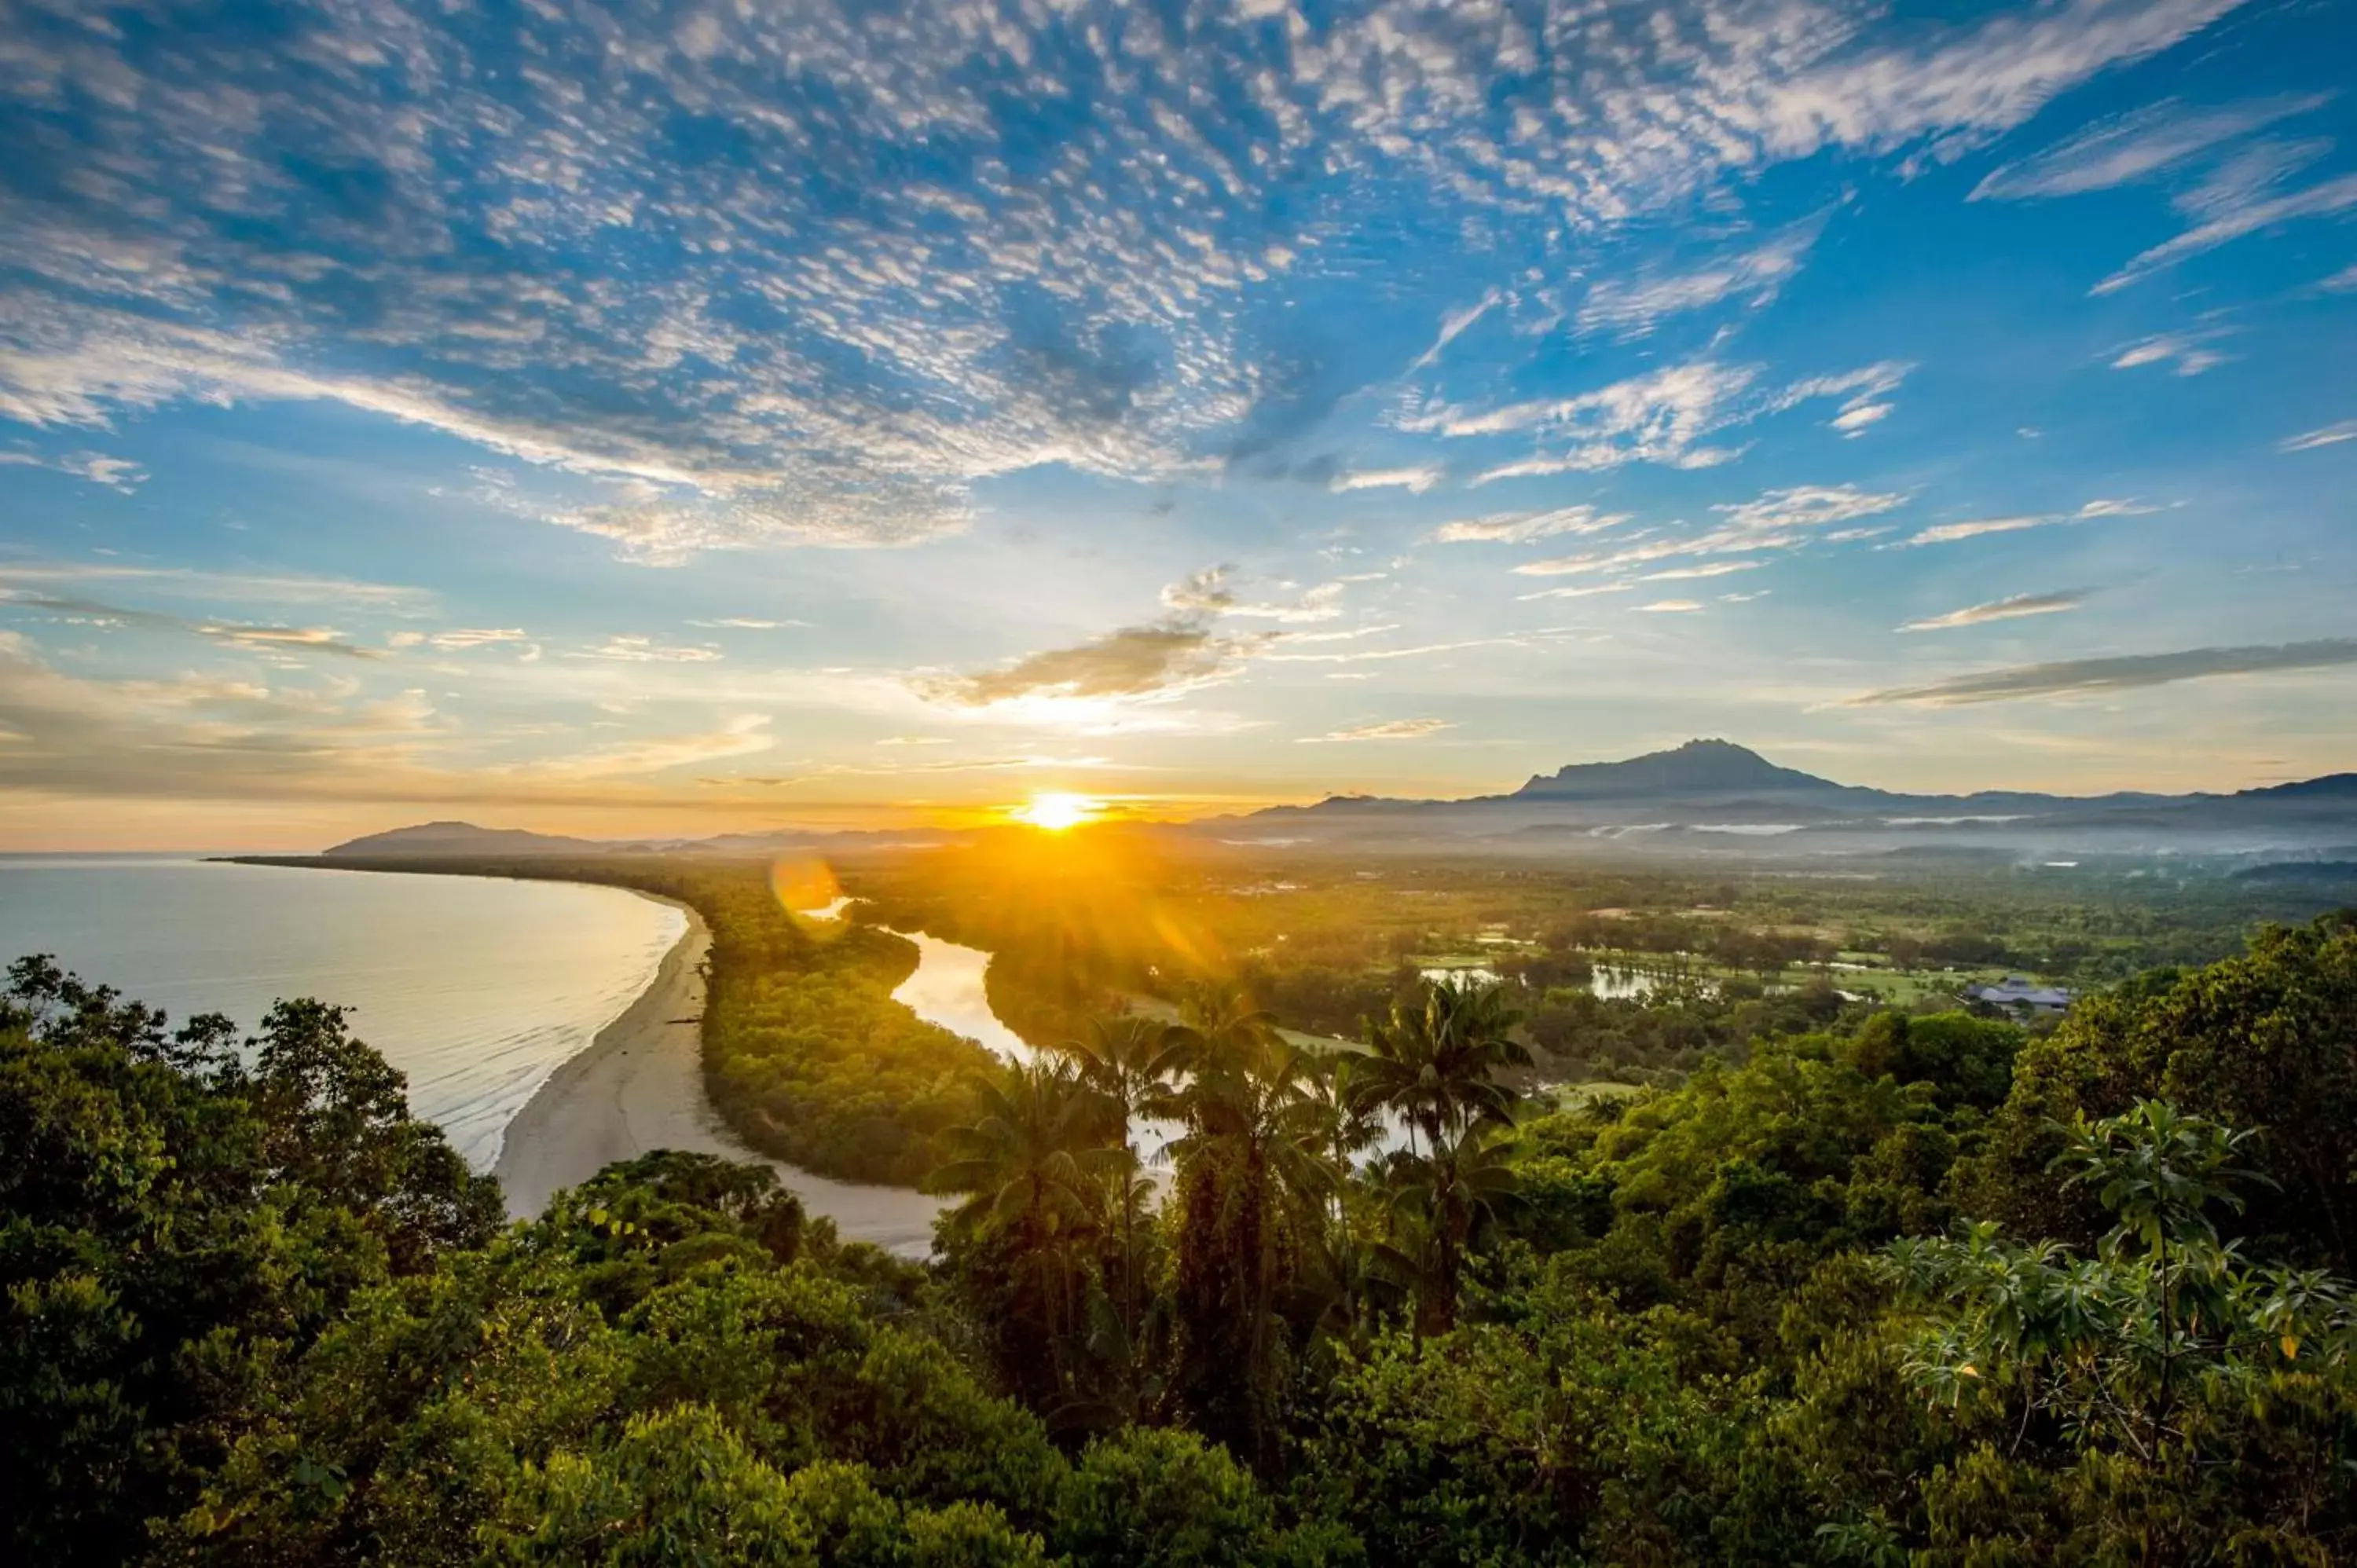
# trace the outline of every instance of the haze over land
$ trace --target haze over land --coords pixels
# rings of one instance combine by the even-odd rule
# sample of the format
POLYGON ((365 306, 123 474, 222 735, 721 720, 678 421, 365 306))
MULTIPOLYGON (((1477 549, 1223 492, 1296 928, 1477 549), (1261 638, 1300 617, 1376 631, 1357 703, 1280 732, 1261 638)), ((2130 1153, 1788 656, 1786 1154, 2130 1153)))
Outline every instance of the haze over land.
POLYGON ((1342 793, 1463 799, 1521 776, 1726 734, 1809 774, 1915 793, 2243 790, 2349 770, 2357 603, 2357 242, 2352 8, 2192 0, 1970 7, 1915 17, 1830 0, 1609 9, 1368 4, 1340 13, 1254 2, 1189 7, 460 11, 405 5, 156 18, 109 5, 15 9, 0 30, 0 846, 315 848, 397 822, 461 816, 596 838, 982 823, 1046 789, 1152 818, 1210 817, 1342 793))
MULTIPOLYGON (((1620 862, 1706 858, 1779 861, 1971 848, 1992 855, 2219 856, 2235 867, 2357 861, 2357 774, 2342 774, 2217 796, 2125 791, 2093 798, 2006 790, 1916 795, 1843 784, 1780 766, 1724 740, 1692 740, 1676 748, 1620 762, 1568 765, 1511 791, 1448 800, 1336 796, 1308 807, 1277 807, 1191 824, 1135 823, 1173 838, 1249 849, 1462 850, 1555 858, 1604 855, 1620 862)), ((589 855, 611 852, 742 856, 803 847, 912 848, 1006 831, 994 828, 872 832, 793 830, 617 843, 441 821, 368 834, 325 850, 329 858, 444 860, 589 855)))

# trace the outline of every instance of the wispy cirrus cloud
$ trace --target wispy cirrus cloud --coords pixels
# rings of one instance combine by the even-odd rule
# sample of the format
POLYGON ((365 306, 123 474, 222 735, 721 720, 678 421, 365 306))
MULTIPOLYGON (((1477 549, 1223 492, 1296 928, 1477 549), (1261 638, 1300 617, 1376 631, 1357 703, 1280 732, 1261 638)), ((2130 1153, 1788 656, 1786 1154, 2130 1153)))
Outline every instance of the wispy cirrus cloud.
POLYGON ((2016 595, 1910 621, 1896 628, 1905 633, 1958 628, 2002 620, 2065 612, 2083 607, 2092 590, 2072 589, 2016 595))
POLYGON ((2270 96, 2207 109, 2171 100, 2099 122, 2029 157, 2007 163, 1982 178, 1969 200, 2014 200, 2052 199, 2105 189, 2147 180, 2222 145, 2237 142, 2284 119, 2315 111, 2330 100, 2326 94, 2270 96))
POLYGON ((537 778, 585 780, 650 775, 766 752, 776 745, 768 715, 748 714, 733 716, 719 729, 695 734, 648 737, 589 748, 537 760, 508 769, 491 768, 493 774, 506 771, 537 778))
POLYGON ((1903 547, 1949 543, 1988 535, 2007 533, 2052 525, 2067 520, 2057 515, 2024 514, 1975 519, 1925 528, 1899 543, 1903 547))
POLYGON ((1501 303, 1505 298, 1502 291, 1494 288, 1485 292, 1474 304, 1444 313, 1433 342, 1409 367, 1410 373, 1428 369, 1437 362, 1448 347, 1501 303))
MULTIPOLYGON (((2171 100, 2095 124, 2028 158, 2005 165, 1981 180, 1971 199, 2049 199, 2147 181, 2168 181, 2178 186, 2172 203, 2194 223, 2183 232, 2136 255, 2093 287, 2094 295, 2111 294, 2189 258, 2290 220, 2341 212, 2357 204, 2357 176, 2343 176, 2293 188, 2287 182, 2331 147, 2323 139, 2287 140, 2258 135, 2262 131, 2320 109, 2332 100, 2330 93, 2275 95, 2203 108, 2171 100)), ((2179 373, 2191 375, 2217 360, 2207 349, 2181 357, 2179 373)))
POLYGON ((1546 510, 1497 513, 1477 518, 1455 520, 1442 524, 1432 536, 1435 543, 1476 542, 1520 543, 1565 535, 1583 535, 1609 531, 1631 521, 1631 513, 1603 513, 1592 505, 1583 504, 1546 510))
POLYGON ((424 646, 440 651, 464 651, 481 647, 529 643, 529 634, 522 628, 458 628, 434 633, 409 631, 394 633, 388 640, 389 646, 398 650, 424 646))
POLYGON ((1387 721, 1344 728, 1320 736, 1296 737, 1300 744, 1312 744, 1411 740, 1427 738, 1455 726, 1452 721, 1431 717, 1387 721))
POLYGON ((46 585, 94 584, 126 587, 178 599, 274 604, 330 604, 420 613, 433 606, 433 595, 411 586, 291 573, 231 572, 134 564, 119 562, 0 561, 0 585, 46 585))
POLYGON ((50 456, 22 450, 0 450, 0 467, 25 467, 56 471, 125 494, 133 493, 148 477, 145 467, 136 462, 84 450, 50 456))
POLYGON ((1905 548, 1957 542, 1973 538, 2115 518, 2148 515, 2160 509, 2133 500, 2097 498, 2083 504, 2073 512, 1988 517, 1935 525, 1920 531, 1888 548, 1905 548))
POLYGON ((615 634, 597 646, 571 650, 567 657, 631 663, 697 663, 716 661, 724 657, 720 650, 707 646, 665 644, 645 634, 615 634))
POLYGON ((187 633, 231 649, 285 656, 307 653, 367 660, 384 657, 379 650, 358 646, 335 628, 257 624, 181 616, 152 610, 134 608, 79 596, 58 596, 0 588, 0 608, 16 606, 55 612, 89 624, 143 627, 187 633))
POLYGON ((1901 384, 1911 367, 1894 361, 1773 385, 1762 383, 1762 367, 1699 360, 1634 376, 1590 392, 1479 409, 1437 403, 1413 403, 1396 418, 1401 429, 1458 439, 1528 435, 1538 444, 1533 455, 1491 466, 1472 477, 1475 487, 1512 478, 1606 470, 1638 462, 1687 469, 1718 467, 1739 456, 1738 449, 1710 444, 1709 437, 1818 400, 1838 400, 1844 434, 1856 434, 1889 412, 1887 397, 1901 384))
MULTIPOLYGON (((1851 485, 1785 487, 1767 491, 1749 501, 1713 505, 1721 525, 1697 532, 1631 536, 1627 542, 1579 553, 1522 563, 1512 569, 1516 575, 1538 576, 1607 575, 1679 558, 1796 549, 1827 534, 1817 532, 1837 523, 1884 513, 1906 503, 1903 493, 1868 491, 1851 485)), ((1748 566, 1721 564, 1711 568, 1690 568, 1682 575, 1698 576, 1717 575, 1748 566)))
POLYGON ((1712 510, 1725 515, 1737 528, 1773 532, 1797 528, 1816 528, 1885 513, 1906 503, 1905 493, 1866 491, 1853 485, 1793 487, 1770 490, 1749 502, 1715 505, 1712 510))
POLYGON ((2174 373, 2183 378, 2199 375, 2228 360, 2224 354, 2205 345, 2224 335, 2216 331, 2194 334, 2168 334, 2147 338, 2126 347, 2110 362, 2113 369, 2126 370, 2174 362, 2174 373))
POLYGON ((853 777, 892 778, 1041 770, 1139 771, 1142 765, 1120 763, 1110 757, 1097 755, 1068 756, 1043 754, 1020 754, 869 766, 852 763, 822 763, 790 775, 752 776, 734 775, 706 780, 711 783, 780 788, 827 779, 853 777))
POLYGON ((1663 319, 1738 297, 1754 309, 1772 303, 1782 285, 1798 273, 1822 231, 1829 213, 1821 213, 1789 227, 1755 246, 1733 252, 1688 271, 1642 274, 1627 280, 1606 279, 1590 287, 1576 317, 1581 330, 1635 338, 1649 335, 1663 319))
POLYGON ((1633 581, 1613 581, 1601 583, 1561 586, 1518 595, 1517 601, 1581 598, 1632 591, 1638 585, 1633 581))
POLYGON ((2166 653, 2089 659, 2017 666, 1958 676, 1921 685, 1882 690, 1850 699, 1850 705, 1892 705, 1953 706, 2048 696, 2070 695, 2143 688, 2191 680, 2304 671, 2357 664, 2357 639, 2333 639, 2273 645, 2198 649, 2166 653))
POLYGON ((1637 580, 1642 582, 1709 579, 1760 568, 1769 564, 1762 560, 1739 560, 1710 563, 1695 566, 1669 568, 1640 575, 1637 580))
POLYGON ((1445 476, 1445 469, 1437 464, 1368 470, 1349 470, 1338 473, 1329 481, 1329 489, 1336 494, 1383 489, 1399 489, 1419 495, 1437 485, 1445 476))
POLYGON ((2302 433, 2287 438, 2278 444, 2278 450, 2285 453, 2297 453, 2337 445, 2357 439, 2357 420, 2350 420, 2302 433))
POLYGON ((2266 148, 2245 165, 2230 166, 2218 185, 2200 190, 2179 203, 2202 220, 2173 238, 2141 252, 2094 285, 2091 293, 2100 295, 2115 292, 2181 262, 2244 237, 2298 219, 2338 214, 2357 207, 2357 173, 2339 176, 2295 189, 2278 188, 2297 170, 2330 144, 2308 143, 2289 149, 2266 148))

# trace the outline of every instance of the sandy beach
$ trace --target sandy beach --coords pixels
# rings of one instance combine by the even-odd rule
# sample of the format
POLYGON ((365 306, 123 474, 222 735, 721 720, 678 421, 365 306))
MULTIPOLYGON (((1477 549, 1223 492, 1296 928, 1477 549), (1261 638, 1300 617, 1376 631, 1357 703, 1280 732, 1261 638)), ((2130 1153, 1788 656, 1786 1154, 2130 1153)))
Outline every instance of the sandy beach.
POLYGON ((688 928, 663 960, 652 984, 582 1051, 561 1066, 509 1124, 495 1171, 504 1188, 511 1218, 539 1214, 554 1191, 580 1183, 608 1164, 665 1147, 769 1165, 813 1215, 831 1218, 845 1239, 866 1241, 906 1256, 921 1257, 931 1250, 932 1221, 942 1201, 909 1189, 834 1181, 752 1152, 724 1126, 704 1089, 699 1050, 710 932, 694 910, 676 904, 686 914, 688 928))

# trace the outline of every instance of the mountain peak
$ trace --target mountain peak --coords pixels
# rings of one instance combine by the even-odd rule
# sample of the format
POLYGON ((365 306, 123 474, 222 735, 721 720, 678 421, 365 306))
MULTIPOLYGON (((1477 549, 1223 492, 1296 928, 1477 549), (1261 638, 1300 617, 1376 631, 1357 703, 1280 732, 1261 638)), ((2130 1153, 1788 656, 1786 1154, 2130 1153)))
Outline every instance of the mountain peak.
POLYGON ((333 846, 321 853, 328 857, 447 856, 462 855, 576 854, 605 851, 614 846, 581 839, 543 834, 523 830, 488 829, 459 821, 437 821, 371 834, 333 846))
POLYGON ((1842 789, 1829 780, 1771 763, 1753 750, 1721 738, 1693 738, 1673 748, 1620 761, 1567 765, 1552 775, 1536 775, 1517 792, 1517 798, 1551 800, 1599 799, 1643 795, 1707 794, 1842 789))

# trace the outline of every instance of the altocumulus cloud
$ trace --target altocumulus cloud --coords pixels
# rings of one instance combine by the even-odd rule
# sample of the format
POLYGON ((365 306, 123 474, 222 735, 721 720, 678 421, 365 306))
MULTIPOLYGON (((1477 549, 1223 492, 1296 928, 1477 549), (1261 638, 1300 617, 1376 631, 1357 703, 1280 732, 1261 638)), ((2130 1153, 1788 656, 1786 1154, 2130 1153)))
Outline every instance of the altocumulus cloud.
MULTIPOLYGON (((1303 395, 1293 352, 1265 326, 1307 297, 1337 311, 1394 310, 1394 269, 1379 285, 1333 240, 1372 188, 1395 194, 1425 232, 1502 234, 1491 280, 1435 275, 1411 301, 1445 324, 1426 362, 1570 234, 1588 238, 1825 149, 1947 159, 2022 124, 2064 89, 2207 27, 2238 0, 2064 1, 1877 37, 1851 0, 1767 0, 1733 25, 1717 5, 1446 7, 1425 0, 1360 0, 1314 22, 1256 0, 1211 0, 1174 15, 1102 0, 884 7, 831 0, 784 7, 454 7, 420 0, 290 8, 272 28, 216 26, 209 9, 90 2, 0 12, 15 138, 38 166, 11 185, 10 283, 0 286, 0 417, 91 429, 172 402, 326 402, 446 434, 520 465, 482 499, 596 536, 647 562, 755 542, 904 545, 965 526, 975 484, 1042 463, 1133 479, 1200 472, 1380 377, 1365 351, 1303 395), (543 497, 533 466, 573 476, 543 497)), ((1491 477, 1654 461, 1699 467, 1733 455, 1711 433, 1810 398, 1833 398, 1846 435, 1881 418, 1894 374, 1875 367, 1776 388, 1746 369, 1698 363, 1638 384, 1488 416, 1536 444, 1491 477)), ((1715 299, 1758 299, 1799 264, 1806 243, 1791 235, 1685 274, 1662 274, 1591 302, 1598 324, 1628 329, 1715 299)), ((2251 225, 2338 199, 2260 183, 2136 265, 2147 270, 2251 225)))
POLYGON ((911 688, 927 700, 955 706, 982 707, 1026 698, 1145 698, 1168 696, 1226 678, 1248 650, 1253 639, 1218 638, 1205 621, 1174 617, 1154 624, 1120 628, 1073 646, 1033 653, 1000 669, 973 673, 916 676, 911 688))
POLYGON ((1850 699, 1849 706, 1898 704, 1952 706, 2028 698, 2132 689, 2211 677, 2309 670, 2357 663, 2357 639, 2330 639, 2276 645, 2200 649, 2167 653, 2081 660, 2010 667, 1955 677, 1924 685, 1882 690, 1850 699))

